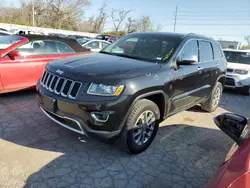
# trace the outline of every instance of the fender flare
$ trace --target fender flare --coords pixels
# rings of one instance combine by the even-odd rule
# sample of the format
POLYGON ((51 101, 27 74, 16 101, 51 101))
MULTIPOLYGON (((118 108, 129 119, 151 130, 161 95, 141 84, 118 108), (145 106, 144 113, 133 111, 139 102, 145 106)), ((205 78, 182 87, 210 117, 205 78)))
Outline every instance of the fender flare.
MULTIPOLYGON (((167 101, 167 97, 168 98, 166 94, 161 90, 155 90, 157 91, 153 91, 142 94, 138 96, 134 99, 127 112, 120 125, 119 128, 120 132, 122 130, 129 115, 132 110, 133 107, 137 101, 146 97, 156 94, 162 94, 164 98, 164 101, 167 101)), ((164 106, 164 115, 162 116, 166 116, 165 115, 168 110, 165 104, 164 106)), ((157 119, 160 119, 160 114, 158 118, 157 116, 157 119)))

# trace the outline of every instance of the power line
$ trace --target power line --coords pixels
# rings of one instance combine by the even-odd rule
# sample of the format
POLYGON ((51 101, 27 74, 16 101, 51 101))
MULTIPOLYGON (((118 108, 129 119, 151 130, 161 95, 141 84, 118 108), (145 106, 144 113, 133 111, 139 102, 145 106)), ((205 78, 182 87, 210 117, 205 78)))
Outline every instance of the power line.
POLYGON ((178 7, 176 6, 175 16, 174 23, 174 34, 176 29, 177 15, 178 11, 178 7))
POLYGON ((220 17, 213 18, 209 18, 195 17, 182 17, 178 16, 178 19, 184 20, 184 19, 188 20, 192 19, 193 20, 206 20, 208 21, 212 20, 210 21, 225 19, 237 19, 238 22, 239 18, 241 20, 249 20, 250 18, 250 17, 228 17, 218 18, 220 17))

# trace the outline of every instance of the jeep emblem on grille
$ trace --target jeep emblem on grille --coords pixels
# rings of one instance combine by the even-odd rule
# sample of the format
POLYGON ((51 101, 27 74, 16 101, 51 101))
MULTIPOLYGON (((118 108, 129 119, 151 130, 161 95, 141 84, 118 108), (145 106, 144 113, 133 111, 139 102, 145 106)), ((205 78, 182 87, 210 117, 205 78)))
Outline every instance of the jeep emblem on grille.
POLYGON ((59 69, 55 71, 57 72, 55 73, 57 73, 61 75, 64 73, 64 72, 59 69))

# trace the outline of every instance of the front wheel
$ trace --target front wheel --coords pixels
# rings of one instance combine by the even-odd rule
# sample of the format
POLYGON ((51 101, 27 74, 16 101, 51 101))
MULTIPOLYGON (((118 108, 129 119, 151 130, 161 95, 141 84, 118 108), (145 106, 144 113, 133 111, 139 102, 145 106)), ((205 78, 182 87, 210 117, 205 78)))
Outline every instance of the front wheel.
POLYGON ((223 88, 221 83, 219 82, 218 81, 213 89, 212 93, 208 100, 205 103, 201 104, 201 108, 206 111, 208 112, 212 112, 216 110, 219 104, 222 94, 223 88))
POLYGON ((142 100, 137 101, 128 117, 125 125, 121 133, 120 137, 121 143, 123 150, 124 150, 130 153, 137 154, 147 149, 154 139, 158 130, 159 124, 159 114, 160 114, 158 106, 153 102, 149 100, 145 99, 140 99, 142 100))

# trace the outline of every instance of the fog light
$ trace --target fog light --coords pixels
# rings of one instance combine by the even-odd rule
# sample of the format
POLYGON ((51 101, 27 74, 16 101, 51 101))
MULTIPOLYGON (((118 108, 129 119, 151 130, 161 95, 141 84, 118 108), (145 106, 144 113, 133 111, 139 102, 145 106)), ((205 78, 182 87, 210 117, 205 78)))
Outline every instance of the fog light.
POLYGON ((243 83, 239 81, 238 84, 240 86, 244 85, 243 84, 243 83))
POLYGON ((107 121, 109 117, 109 114, 105 113, 97 112, 91 112, 91 117, 98 122, 102 122, 102 123, 107 121))

